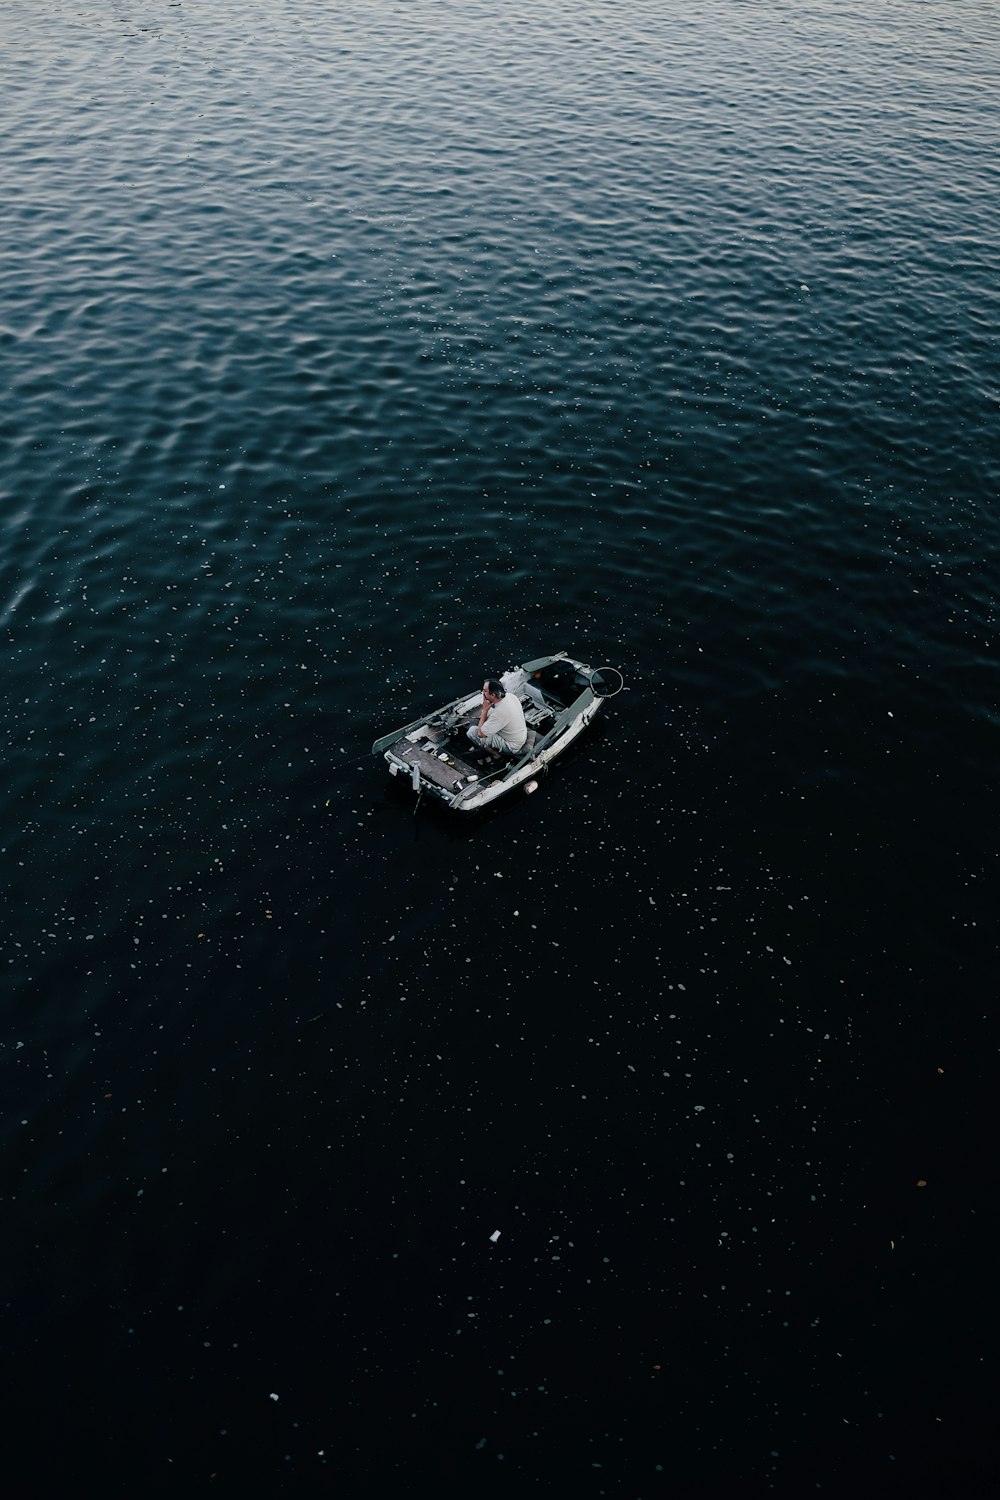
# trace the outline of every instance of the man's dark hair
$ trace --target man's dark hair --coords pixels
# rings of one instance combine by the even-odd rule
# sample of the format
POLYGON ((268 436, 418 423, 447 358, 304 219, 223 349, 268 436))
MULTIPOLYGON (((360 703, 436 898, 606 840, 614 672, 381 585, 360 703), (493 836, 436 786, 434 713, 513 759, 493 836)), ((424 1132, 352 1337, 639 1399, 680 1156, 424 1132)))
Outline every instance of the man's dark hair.
POLYGON ((500 682, 489 678, 487 684, 488 690, 493 697, 501 698, 505 696, 505 690, 500 682))

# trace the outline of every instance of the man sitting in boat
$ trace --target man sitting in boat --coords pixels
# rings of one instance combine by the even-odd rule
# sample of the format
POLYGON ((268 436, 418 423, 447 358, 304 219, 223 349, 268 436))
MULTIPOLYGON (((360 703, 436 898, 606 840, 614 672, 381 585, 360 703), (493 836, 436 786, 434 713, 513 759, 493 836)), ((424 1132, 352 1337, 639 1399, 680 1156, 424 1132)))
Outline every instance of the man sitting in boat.
POLYGON ((508 694, 498 681, 490 679, 484 683, 482 707, 477 724, 469 726, 468 735, 473 744, 481 748, 508 754, 516 754, 524 747, 527 737, 527 728, 521 704, 513 693, 508 694))

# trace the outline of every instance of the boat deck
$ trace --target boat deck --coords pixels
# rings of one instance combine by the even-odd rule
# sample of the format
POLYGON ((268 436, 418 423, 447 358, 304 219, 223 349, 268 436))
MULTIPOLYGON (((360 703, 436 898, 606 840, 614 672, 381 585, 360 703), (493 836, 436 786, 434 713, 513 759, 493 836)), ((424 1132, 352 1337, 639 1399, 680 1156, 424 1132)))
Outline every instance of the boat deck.
POLYGON ((467 777, 476 773, 475 768, 452 755, 445 761, 438 758, 438 754, 429 750, 425 744, 404 741, 393 748, 393 755, 410 765, 417 764, 422 777, 449 791, 455 791, 465 783, 467 777))
MULTIPOLYGON (((445 736, 432 734, 430 738, 417 741, 404 740, 393 747, 393 755, 410 766, 418 765, 421 776, 451 793, 466 784, 470 776, 482 777, 504 773, 533 750, 537 737, 537 731, 529 726, 526 743, 522 750, 513 755, 478 750, 467 742, 462 753, 456 753, 452 745, 457 737, 460 744, 466 737, 467 724, 463 724, 459 735, 445 736), (443 752, 448 759, 440 758, 443 752)), ((471 716, 468 723, 476 722, 476 716, 471 716)))

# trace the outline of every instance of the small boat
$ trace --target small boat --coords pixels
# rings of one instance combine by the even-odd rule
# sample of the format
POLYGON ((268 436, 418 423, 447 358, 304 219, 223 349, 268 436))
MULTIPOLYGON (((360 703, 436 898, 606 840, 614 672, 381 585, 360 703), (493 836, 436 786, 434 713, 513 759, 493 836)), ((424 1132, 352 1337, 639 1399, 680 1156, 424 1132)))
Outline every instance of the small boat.
POLYGON ((604 699, 615 695, 623 686, 622 674, 612 667, 593 668, 562 653, 529 661, 504 673, 499 679, 507 694, 515 694, 523 708, 528 737, 522 749, 509 755, 480 749, 469 740, 468 728, 478 722, 482 703, 481 685, 374 742, 373 753, 382 755, 392 776, 406 776, 416 793, 424 792, 460 812, 474 812, 522 786, 527 793, 537 789, 537 776, 576 739, 601 708, 604 699))

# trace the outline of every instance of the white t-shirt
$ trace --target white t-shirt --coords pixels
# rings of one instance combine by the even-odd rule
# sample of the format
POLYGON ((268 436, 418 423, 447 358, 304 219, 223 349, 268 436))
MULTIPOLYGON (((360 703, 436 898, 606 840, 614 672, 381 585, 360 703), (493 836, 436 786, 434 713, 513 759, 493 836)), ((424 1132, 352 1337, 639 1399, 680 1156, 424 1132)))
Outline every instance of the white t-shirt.
POLYGON ((522 707, 518 699, 513 694, 508 693, 492 707, 482 726, 482 733, 484 737, 499 735, 515 750, 521 749, 526 742, 527 728, 522 707))

